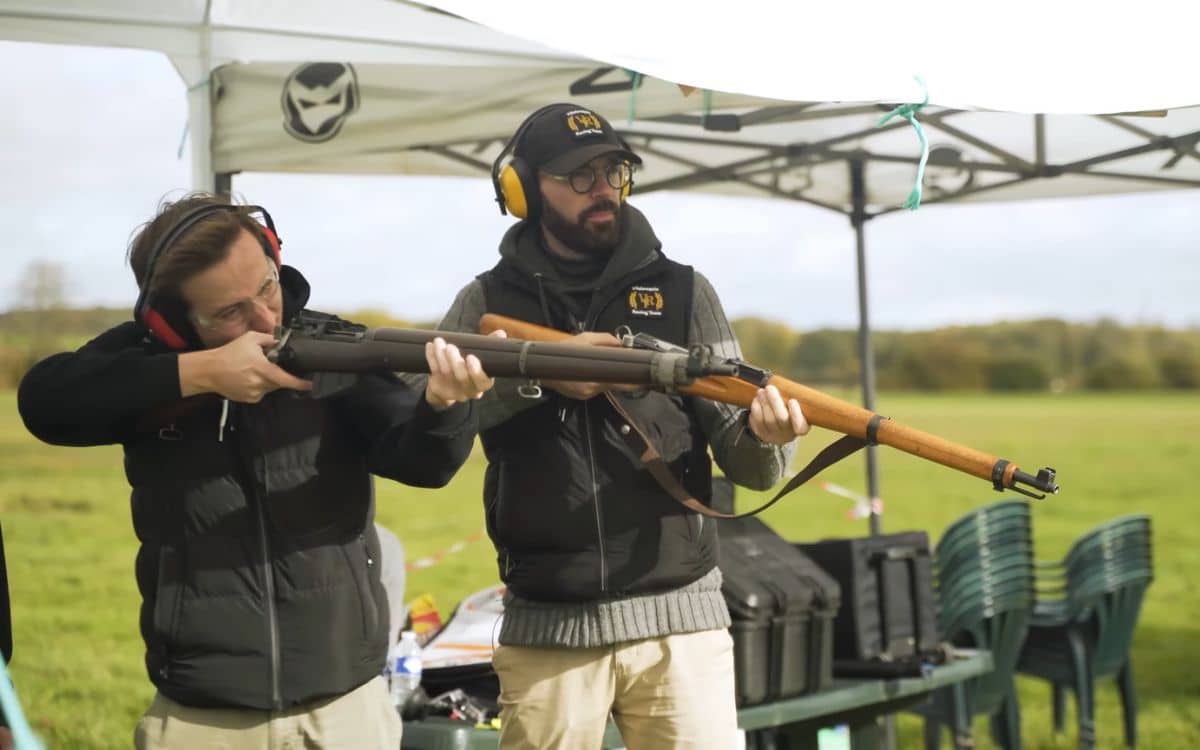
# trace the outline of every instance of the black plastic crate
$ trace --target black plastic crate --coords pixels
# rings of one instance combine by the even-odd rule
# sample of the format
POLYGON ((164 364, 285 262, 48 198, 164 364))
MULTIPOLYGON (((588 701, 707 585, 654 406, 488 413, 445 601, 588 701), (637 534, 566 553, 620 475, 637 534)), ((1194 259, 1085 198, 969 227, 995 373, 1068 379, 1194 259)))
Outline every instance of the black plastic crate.
POLYGON ((928 538, 924 531, 914 531, 858 538, 825 540, 797 545, 837 580, 842 590, 843 605, 834 623, 834 672, 849 675, 852 670, 867 669, 872 662, 899 668, 899 663, 908 662, 915 664, 940 652, 928 538))
POLYGON ((801 552, 756 518, 719 521, 720 565, 724 577, 723 592, 733 620, 730 631, 734 644, 737 702, 740 707, 817 691, 828 687, 832 679, 833 618, 838 609, 840 593, 837 582, 801 552))

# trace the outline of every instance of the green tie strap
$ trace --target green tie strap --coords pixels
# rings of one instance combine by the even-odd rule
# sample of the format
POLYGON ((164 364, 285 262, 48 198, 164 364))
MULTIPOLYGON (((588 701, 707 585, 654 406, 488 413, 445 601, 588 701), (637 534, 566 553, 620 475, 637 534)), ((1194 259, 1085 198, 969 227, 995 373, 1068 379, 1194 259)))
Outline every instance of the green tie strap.
POLYGON ((929 152, 928 143, 922 127, 915 117, 916 113, 927 105, 929 101, 928 89, 925 82, 918 75, 915 79, 920 86, 924 94, 924 100, 918 104, 909 103, 899 105, 894 108, 877 122, 876 127, 880 127, 894 117, 898 116, 908 121, 916 132, 921 149, 914 185, 903 205, 907 209, 916 211, 919 207, 921 198, 923 178, 929 152))

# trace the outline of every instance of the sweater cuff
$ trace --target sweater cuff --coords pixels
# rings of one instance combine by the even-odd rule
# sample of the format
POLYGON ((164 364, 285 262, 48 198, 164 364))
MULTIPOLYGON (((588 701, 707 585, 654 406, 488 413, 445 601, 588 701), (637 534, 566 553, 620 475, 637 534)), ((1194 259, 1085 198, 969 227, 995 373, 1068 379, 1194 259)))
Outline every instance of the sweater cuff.
POLYGON ((167 353, 152 356, 146 361, 145 370, 140 376, 142 380, 140 387, 147 398, 156 403, 177 401, 182 398, 182 394, 179 370, 179 353, 167 353))
POLYGON ((418 398, 413 417, 413 423, 420 431, 436 437, 447 438, 454 438, 466 433, 475 431, 477 421, 476 406, 474 401, 459 402, 440 412, 433 409, 421 392, 418 398))
POLYGON ((737 446, 741 441, 746 440, 749 444, 762 449, 776 449, 780 446, 763 441, 749 428, 749 410, 747 409, 738 419, 738 424, 735 429, 737 430, 732 445, 737 446))

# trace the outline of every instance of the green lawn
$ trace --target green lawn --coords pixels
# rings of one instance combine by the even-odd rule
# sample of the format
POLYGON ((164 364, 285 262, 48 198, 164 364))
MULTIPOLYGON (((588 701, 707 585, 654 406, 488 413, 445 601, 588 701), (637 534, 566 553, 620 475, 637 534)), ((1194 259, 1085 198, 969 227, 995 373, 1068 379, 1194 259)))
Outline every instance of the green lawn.
MULTIPOLYGON (((1187 585, 1187 573, 1200 571, 1200 525, 1194 519, 1194 474, 1200 466, 1200 444, 1193 435, 1200 420, 1200 397, 1185 394, 1033 396, 884 394, 877 409, 905 423, 1019 462, 1026 470, 1047 464, 1058 468, 1062 494, 1034 505, 1034 526, 1039 558, 1060 556, 1078 533, 1118 513, 1147 512, 1154 516, 1157 576, 1144 610, 1134 649, 1141 747, 1153 750, 1200 747, 1200 658, 1192 650, 1200 638, 1200 596, 1187 585)), ((0 392, 0 509, 9 566, 16 648, 13 676, 28 717, 52 748, 114 748, 130 746, 133 724, 153 693, 143 671, 133 571, 135 550, 119 448, 63 449, 42 446, 26 434, 16 414, 14 394, 0 392)), ((998 498, 986 483, 885 448, 880 453, 885 530, 926 529, 935 540, 942 527, 971 507, 998 498)), ((479 497, 482 464, 477 455, 446 491, 422 491, 380 482, 379 518, 400 534, 411 558, 437 553, 478 531, 483 523, 479 497)), ((846 520, 847 501, 812 486, 803 488, 764 515, 768 523, 793 540, 866 533, 865 523, 846 520)), ((490 544, 482 540, 409 577, 409 596, 430 591, 444 614, 464 595, 496 581, 490 544)), ((1049 692, 1044 684, 1021 680, 1022 735, 1027 748, 1074 748, 1074 730, 1055 738, 1049 726, 1049 692)), ((1101 684, 1097 690, 1100 748, 1121 748, 1119 710, 1112 684, 1101 684)), ((829 481, 861 490, 862 460, 853 458, 826 473, 829 481)), ((901 747, 919 747, 917 722, 901 719, 901 747)), ((808 457, 832 437, 819 431, 805 440, 798 460, 808 457)), ((981 723, 975 732, 980 747, 991 747, 981 723)), ((744 493, 740 507, 756 499, 744 493)))

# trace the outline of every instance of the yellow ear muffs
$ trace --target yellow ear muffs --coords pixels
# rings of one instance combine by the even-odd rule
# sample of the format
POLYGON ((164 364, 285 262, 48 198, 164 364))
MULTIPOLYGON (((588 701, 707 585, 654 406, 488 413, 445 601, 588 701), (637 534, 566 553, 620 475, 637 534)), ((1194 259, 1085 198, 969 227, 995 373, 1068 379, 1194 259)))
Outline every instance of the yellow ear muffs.
POLYGON ((540 189, 535 171, 530 169, 523 159, 514 156, 501 170, 497 180, 497 186, 503 200, 503 206, 509 214, 522 219, 536 219, 540 216, 541 208, 540 189))
POLYGON ((543 106, 525 118, 494 160, 491 173, 496 201, 502 215, 508 213, 522 219, 530 219, 537 218, 541 211, 540 189, 535 171, 529 169, 522 159, 514 155, 505 163, 505 156, 512 154, 525 132, 542 112, 561 106, 557 103, 543 106))
POLYGON ((528 207, 523 187, 519 175, 510 163, 503 168, 499 176, 499 185, 504 205, 508 213, 515 217, 522 219, 528 217, 528 207))

